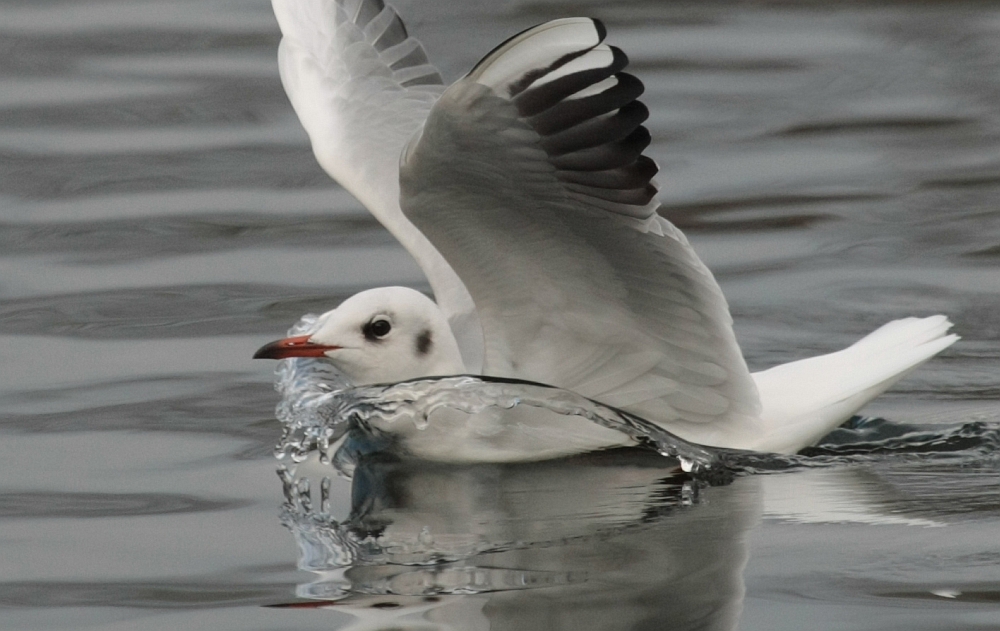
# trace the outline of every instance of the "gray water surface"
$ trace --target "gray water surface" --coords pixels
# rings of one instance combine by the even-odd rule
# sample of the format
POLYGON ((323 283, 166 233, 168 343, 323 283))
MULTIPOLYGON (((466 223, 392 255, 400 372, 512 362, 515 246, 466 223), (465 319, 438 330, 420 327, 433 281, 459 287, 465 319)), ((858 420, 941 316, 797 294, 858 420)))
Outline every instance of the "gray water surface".
MULTIPOLYGON (((263 606, 302 604, 343 579, 298 571, 305 532, 317 532, 316 546, 335 535, 286 506, 272 451, 280 436, 271 365, 249 357, 308 311, 324 311, 357 290, 390 283, 428 289, 419 268, 381 227, 319 169, 276 76, 277 27, 267 0, 3 1, 0 11, 0 627, 8 629, 335 629, 438 622, 460 629, 984 629, 1000 627, 1000 467, 988 453, 966 458, 891 451, 845 464, 752 476, 690 495, 672 469, 646 458, 412 471, 372 462, 354 500, 369 498, 352 537, 388 525, 383 538, 418 556, 431 544, 474 545, 433 566, 358 566, 347 573, 359 591, 328 609, 263 606), (427 602, 418 588, 435 584, 460 587, 427 602), (423 529, 448 535, 429 543, 423 529)), ((846 346, 889 319, 946 313, 964 338, 863 411, 895 424, 997 427, 1000 412, 1000 2, 958 2, 591 2, 406 0, 394 4, 449 81, 456 78, 498 42, 538 21, 575 14, 599 16, 644 83, 665 214, 685 231, 729 297, 740 342, 754 370, 846 346)), ((342 519, 352 510, 351 482, 333 480, 329 508, 342 519)))

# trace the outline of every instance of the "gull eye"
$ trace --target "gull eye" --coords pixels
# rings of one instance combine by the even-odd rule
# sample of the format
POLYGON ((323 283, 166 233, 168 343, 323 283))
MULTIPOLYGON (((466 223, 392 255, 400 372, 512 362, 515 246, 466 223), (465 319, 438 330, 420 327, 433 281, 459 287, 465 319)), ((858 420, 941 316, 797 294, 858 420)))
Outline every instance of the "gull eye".
POLYGON ((389 334, 391 330, 391 324, 386 318, 377 318, 367 323, 363 328, 363 333, 366 339, 373 341, 383 338, 389 334))

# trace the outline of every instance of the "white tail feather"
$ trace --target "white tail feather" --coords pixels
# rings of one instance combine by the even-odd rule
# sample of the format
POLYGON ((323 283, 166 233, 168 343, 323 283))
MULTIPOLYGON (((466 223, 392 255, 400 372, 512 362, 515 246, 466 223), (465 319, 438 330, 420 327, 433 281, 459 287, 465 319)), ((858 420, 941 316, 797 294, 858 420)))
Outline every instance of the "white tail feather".
POLYGON ((760 393, 764 431, 758 444, 747 447, 765 451, 790 453, 811 444, 855 414, 860 408, 904 377, 922 363, 957 341, 959 336, 947 333, 953 324, 943 315, 924 318, 907 318, 888 323, 844 350, 782 365, 752 375, 760 393))

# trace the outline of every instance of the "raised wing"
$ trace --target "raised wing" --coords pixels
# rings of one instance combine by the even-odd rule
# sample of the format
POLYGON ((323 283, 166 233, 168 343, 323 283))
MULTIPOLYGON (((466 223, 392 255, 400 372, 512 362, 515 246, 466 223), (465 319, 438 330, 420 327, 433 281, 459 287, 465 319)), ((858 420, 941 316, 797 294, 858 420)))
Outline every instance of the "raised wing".
POLYGON ((604 44, 604 27, 594 19, 574 18, 546 23, 507 40, 439 98, 421 131, 406 149, 401 167, 402 207, 406 214, 456 270, 475 301, 486 339, 484 374, 533 380, 566 388, 658 422, 686 439, 721 446, 745 444, 758 430, 759 398, 734 336, 728 307, 717 283, 678 229, 656 213, 655 163, 641 154, 649 142, 645 108, 638 100, 643 84, 622 70, 628 62, 622 51, 604 44))
POLYGON ((302 124, 308 134, 317 159, 326 172, 364 204, 416 259, 432 285, 438 303, 449 318, 470 371, 475 372, 481 362, 482 338, 471 298, 451 268, 421 233, 403 215, 399 207, 398 169, 401 150, 425 119, 432 106, 444 90, 439 72, 430 64, 421 44, 410 36, 396 12, 379 0, 273 0, 272 5, 283 35, 279 50, 279 66, 283 85, 302 124))

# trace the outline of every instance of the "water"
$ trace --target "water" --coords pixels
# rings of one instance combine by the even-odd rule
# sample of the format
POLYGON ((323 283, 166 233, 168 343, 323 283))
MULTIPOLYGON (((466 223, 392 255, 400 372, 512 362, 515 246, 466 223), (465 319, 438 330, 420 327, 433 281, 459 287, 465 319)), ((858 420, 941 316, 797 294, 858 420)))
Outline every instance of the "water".
POLYGON ((278 82, 274 52, 280 36, 264 0, 76 2, 0 2, 0 458, 4 480, 0 495, 0 627, 14 629, 345 628, 402 622, 500 628, 980 629, 1000 626, 996 441, 1000 344, 1000 222, 997 142, 1000 116, 1000 3, 798 3, 396 2, 396 7, 451 80, 497 42, 532 23, 572 13, 600 16, 645 83, 665 209, 716 273, 731 304, 741 344, 753 369, 842 348, 893 317, 947 313, 964 339, 863 411, 874 420, 844 430, 818 451, 723 486, 704 486, 653 453, 529 465, 433 466, 361 460, 352 484, 332 473, 324 509, 321 478, 313 478, 310 510, 285 499, 272 451, 281 436, 271 366, 248 357, 305 313, 323 311, 358 289, 384 284, 427 285, 404 251, 317 167, 278 82), (363 563, 314 575, 296 566, 320 567, 345 548, 363 563), (319 611, 299 605, 316 596, 341 597, 346 583, 355 590, 346 601, 319 611))

